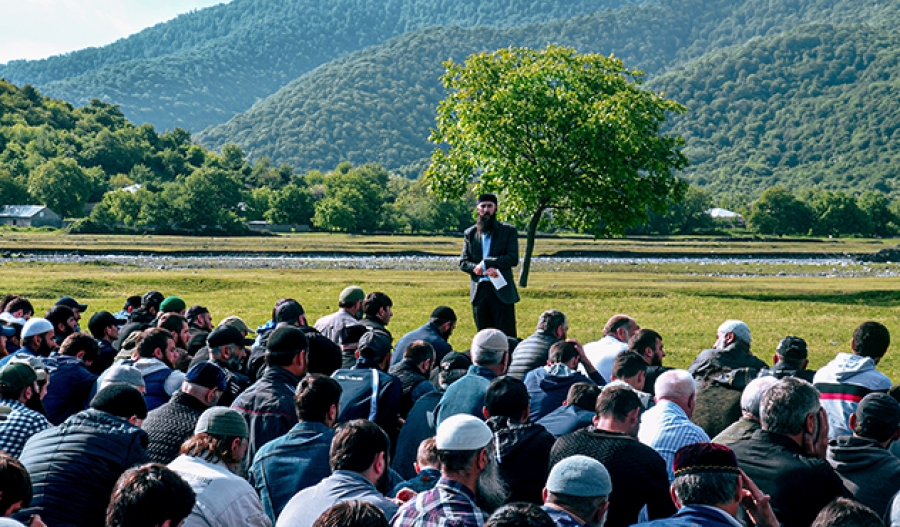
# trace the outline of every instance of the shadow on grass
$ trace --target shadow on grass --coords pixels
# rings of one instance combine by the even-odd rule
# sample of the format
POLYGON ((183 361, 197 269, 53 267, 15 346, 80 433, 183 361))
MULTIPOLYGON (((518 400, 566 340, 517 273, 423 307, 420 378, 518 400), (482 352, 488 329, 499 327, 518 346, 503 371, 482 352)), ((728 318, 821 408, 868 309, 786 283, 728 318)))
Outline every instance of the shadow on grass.
POLYGON ((735 299, 762 302, 802 302, 825 303, 844 305, 862 305, 876 307, 895 307, 900 306, 900 291, 882 290, 840 293, 832 292, 823 292, 819 293, 788 291, 778 292, 724 292, 710 291, 694 292, 695 296, 725 299, 735 299))

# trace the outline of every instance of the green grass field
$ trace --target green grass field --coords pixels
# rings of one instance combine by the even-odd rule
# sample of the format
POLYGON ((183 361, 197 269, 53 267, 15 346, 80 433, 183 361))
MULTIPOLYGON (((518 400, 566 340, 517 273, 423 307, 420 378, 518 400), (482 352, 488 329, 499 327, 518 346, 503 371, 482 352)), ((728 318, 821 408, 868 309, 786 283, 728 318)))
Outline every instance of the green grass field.
MULTIPOLYGON (((879 368, 900 381, 900 326, 897 322, 900 303, 900 279, 867 276, 857 278, 768 276, 725 278, 698 274, 695 266, 652 267, 623 265, 597 271, 561 272, 534 272, 517 310, 520 338, 532 333, 540 312, 554 307, 569 315, 570 336, 585 342, 599 338, 606 319, 617 312, 633 315, 641 326, 658 330, 664 337, 668 365, 686 367, 699 351, 714 344, 716 327, 728 317, 745 320, 753 330, 755 354, 769 362, 779 339, 790 334, 804 337, 810 345, 812 367, 820 367, 840 351, 848 351, 853 329, 864 320, 878 320, 888 325, 896 342, 879 368)), ((460 272, 406 272, 367 270, 220 270, 159 271, 147 268, 90 264, 32 264, 7 260, 0 265, 0 293, 19 293, 31 298, 40 314, 62 295, 70 295, 90 305, 89 314, 99 310, 119 311, 125 297, 155 289, 184 298, 188 305, 201 304, 210 308, 216 321, 228 315, 240 315, 252 326, 268 321, 274 301, 284 296, 299 299, 312 320, 335 310, 338 292, 349 283, 361 285, 367 292, 381 290, 393 297, 395 316, 389 327, 396 338, 425 322, 430 311, 439 304, 450 305, 461 318, 451 342, 455 349, 466 350, 475 331, 468 301, 468 278, 460 272)))

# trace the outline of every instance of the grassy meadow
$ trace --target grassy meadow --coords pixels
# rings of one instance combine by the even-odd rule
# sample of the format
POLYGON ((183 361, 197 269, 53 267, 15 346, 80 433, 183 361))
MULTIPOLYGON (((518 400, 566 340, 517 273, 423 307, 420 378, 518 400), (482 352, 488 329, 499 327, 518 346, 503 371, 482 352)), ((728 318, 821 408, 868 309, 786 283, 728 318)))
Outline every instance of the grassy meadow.
MULTIPOLYGON (((600 338, 605 319, 618 312, 633 315, 641 326, 654 329, 663 334, 667 365, 686 367, 699 351, 714 344, 716 327, 728 317, 746 320, 753 332, 755 353, 769 362, 779 339, 788 334, 804 337, 810 345, 812 367, 821 367, 838 351, 848 351, 852 332, 859 323, 872 319, 885 323, 894 335, 895 344, 879 368, 900 382, 900 279, 866 274, 848 278, 811 268, 810 276, 747 275, 729 272, 718 275, 699 265, 615 265, 596 270, 550 271, 535 268, 517 311, 520 338, 531 334, 541 311, 555 307, 569 315, 570 336, 585 342, 600 338)), ((87 316, 98 310, 119 311, 126 297, 153 289, 182 297, 189 304, 207 305, 216 321, 228 315, 240 315, 253 327, 267 321, 277 298, 294 297, 302 303, 311 321, 335 310, 339 291, 348 284, 358 284, 368 291, 382 290, 393 298, 395 316, 388 327, 396 338, 425 322, 433 307, 443 304, 453 307, 461 319, 451 341, 455 349, 466 350, 475 331, 468 300, 468 278, 460 272, 442 271, 220 269, 163 271, 148 267, 93 264, 53 264, 18 262, 10 258, 0 262, 0 294, 15 293, 30 297, 40 314, 61 296, 70 295, 91 305, 87 316)), ((886 270, 900 271, 896 264, 880 264, 886 270)))

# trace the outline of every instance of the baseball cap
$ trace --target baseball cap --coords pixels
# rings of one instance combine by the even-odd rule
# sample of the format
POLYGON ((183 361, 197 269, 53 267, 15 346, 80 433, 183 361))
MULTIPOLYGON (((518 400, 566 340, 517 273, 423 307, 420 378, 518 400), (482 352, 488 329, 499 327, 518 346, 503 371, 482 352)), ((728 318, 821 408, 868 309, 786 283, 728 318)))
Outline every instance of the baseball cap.
POLYGON ((354 303, 365 299, 365 294, 363 289, 357 286, 349 286, 341 291, 339 298, 339 303, 354 303))
POLYGON ((777 354, 786 359, 795 361, 806 360, 808 356, 808 351, 807 344, 804 339, 793 336, 787 336, 780 341, 777 347, 776 352, 777 354))
POLYGON ((19 392, 28 386, 32 386, 37 379, 36 373, 28 364, 19 362, 11 362, 0 368, 0 382, 8 387, 14 392, 19 392))
POLYGON ((101 335, 106 328, 119 325, 119 320, 108 311, 100 311, 92 315, 88 324, 88 328, 93 335, 101 335))
POLYGON ((194 305, 187 309, 185 314, 185 318, 190 322, 195 321, 199 316, 210 313, 206 307, 199 305, 194 305))
POLYGON ((88 309, 88 305, 79 303, 73 298, 68 296, 64 296, 57 301, 54 305, 61 305, 66 306, 73 309, 77 309, 79 312, 83 312, 88 309))
POLYGON ((208 347, 213 348, 233 344, 243 346, 244 342, 244 336, 236 327, 228 325, 221 325, 208 334, 206 341, 208 347))
POLYGON ((241 332, 251 333, 255 333, 240 317, 232 315, 225 318, 218 324, 219 327, 226 326, 230 326, 235 328, 241 332))
POLYGON ((160 311, 165 312, 173 312, 178 313, 186 308, 186 304, 183 299, 176 296, 169 296, 163 300, 160 304, 160 311))

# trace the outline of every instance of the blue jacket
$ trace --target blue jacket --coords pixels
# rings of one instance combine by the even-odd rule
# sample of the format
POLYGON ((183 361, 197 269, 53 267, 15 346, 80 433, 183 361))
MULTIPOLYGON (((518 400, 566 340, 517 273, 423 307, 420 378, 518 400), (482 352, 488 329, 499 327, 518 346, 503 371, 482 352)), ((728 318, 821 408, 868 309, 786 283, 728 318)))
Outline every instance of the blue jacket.
POLYGON ((250 442, 245 458, 246 465, 250 465, 257 451, 268 442, 287 433, 298 421, 294 399, 294 392, 300 380, 284 368, 277 366, 268 366, 258 380, 239 396, 232 405, 232 408, 243 414, 248 423, 250 434, 250 442))
POLYGON ((631 527, 737 527, 742 525, 729 516, 727 512, 721 510, 713 507, 705 506, 685 506, 678 511, 675 515, 669 518, 655 520, 637 524, 631 527))
POLYGON ((538 420, 537 423, 543 426, 552 434, 556 437, 559 437, 579 429, 586 428, 592 425, 595 412, 589 411, 574 405, 562 406, 538 420))
POLYGON ((260 496, 266 513, 274 524, 287 503, 297 492, 317 484, 331 474, 329 459, 330 446, 335 432, 321 422, 298 422, 287 434, 266 444, 257 452, 249 472, 249 480, 260 496))
POLYGON ((530 422, 535 422, 551 412, 562 406, 567 397, 570 388, 574 383, 584 382, 601 385, 605 384, 601 375, 597 372, 592 377, 588 377, 581 373, 570 369, 563 364, 558 363, 550 366, 545 366, 532 370, 525 376, 524 381, 530 397, 530 422))
POLYGON ((52 380, 47 386, 47 393, 43 400, 47 418, 53 425, 58 425, 70 416, 85 409, 89 401, 90 393, 98 376, 91 373, 83 361, 75 357, 61 355, 54 352, 44 362, 52 380))
POLYGON ((498 377, 492 370, 476 365, 472 365, 465 376, 461 378, 448 387, 436 409, 437 420, 436 427, 446 418, 459 414, 469 414, 484 420, 483 410, 484 406, 484 397, 487 389, 493 379, 498 377))
POLYGON ((437 326, 430 321, 417 329, 404 335, 400 339, 395 346, 391 361, 391 367, 403 360, 403 356, 408 346, 415 341, 421 340, 431 344, 435 352, 435 364, 439 364, 441 360, 448 352, 452 351, 452 347, 444 337, 439 334, 437 326))

